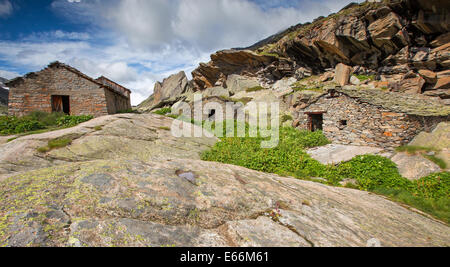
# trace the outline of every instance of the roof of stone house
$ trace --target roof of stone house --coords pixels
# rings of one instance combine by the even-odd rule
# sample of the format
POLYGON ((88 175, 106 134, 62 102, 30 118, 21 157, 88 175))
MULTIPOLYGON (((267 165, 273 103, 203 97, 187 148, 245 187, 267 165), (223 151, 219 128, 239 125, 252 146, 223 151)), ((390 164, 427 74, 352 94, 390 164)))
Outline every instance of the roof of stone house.
MULTIPOLYGON (((46 69, 57 68, 64 68, 73 73, 100 86, 128 98, 128 95, 124 94, 122 91, 114 89, 113 87, 107 84, 101 82, 92 78, 78 70, 66 64, 57 61, 49 64, 46 69)), ((7 86, 14 87, 15 83, 20 83, 25 78, 32 78, 38 75, 34 72, 30 72, 22 77, 18 77, 6 83, 7 86)), ((126 90, 130 90, 124 87, 126 90)), ((112 81, 108 79, 108 80, 112 82, 112 81)))
POLYGON ((115 87, 116 87, 122 91, 126 91, 130 93, 131 93, 131 90, 115 82, 110 79, 109 79, 104 76, 102 76, 96 79, 96 80, 100 82, 105 85, 108 85, 114 88, 115 87))
POLYGON ((360 89, 362 90, 343 88, 341 89, 337 89, 337 91, 357 100, 361 102, 372 104, 394 112, 403 113, 410 115, 414 115, 426 117, 439 116, 450 116, 450 106, 442 104, 440 101, 419 95, 412 95, 385 91, 378 89, 360 89))

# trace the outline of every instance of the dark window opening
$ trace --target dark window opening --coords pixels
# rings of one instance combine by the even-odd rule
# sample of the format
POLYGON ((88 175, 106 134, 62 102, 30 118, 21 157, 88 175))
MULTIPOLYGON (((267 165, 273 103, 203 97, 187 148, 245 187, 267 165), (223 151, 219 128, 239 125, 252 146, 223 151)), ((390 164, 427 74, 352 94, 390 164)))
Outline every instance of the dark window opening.
POLYGON ((209 113, 208 118, 210 119, 214 117, 216 113, 216 110, 214 109, 212 110, 210 110, 209 113))
POLYGON ((70 100, 69 96, 52 96, 52 112, 59 112, 64 113, 70 115, 70 100))
POLYGON ((308 127, 309 131, 313 132, 318 131, 322 131, 323 129, 323 113, 314 114, 312 113, 310 114, 308 114, 309 119, 308 122, 308 127))
POLYGON ((347 120, 341 120, 340 122, 340 126, 347 126, 348 124, 347 120))

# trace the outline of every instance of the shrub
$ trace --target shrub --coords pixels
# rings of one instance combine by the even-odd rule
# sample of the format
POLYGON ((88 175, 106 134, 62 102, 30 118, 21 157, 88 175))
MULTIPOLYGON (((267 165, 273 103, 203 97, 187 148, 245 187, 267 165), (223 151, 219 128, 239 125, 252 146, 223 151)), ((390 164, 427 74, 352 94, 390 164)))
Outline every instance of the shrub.
POLYGON ((425 177, 413 182, 414 185, 413 190, 414 195, 419 196, 426 198, 434 198, 436 199, 441 198, 445 198, 450 199, 450 172, 442 172, 444 173, 439 173, 428 175, 430 176, 425 177))
POLYGON ((72 116, 67 115, 63 117, 62 117, 57 120, 56 125, 59 127, 72 127, 84 122, 88 121, 94 118, 90 115, 72 116))
POLYGON ((13 116, 1 116, 0 119, 0 134, 5 135, 17 134, 26 132, 33 131, 46 128, 44 127, 46 126, 42 123, 29 117, 18 118, 13 116))
POLYGON ((163 115, 163 116, 168 114, 172 112, 171 108, 163 108, 159 110, 158 110, 152 113, 159 115, 163 115))
POLYGON ((352 178, 357 180, 360 187, 360 189, 370 191, 376 189, 374 188, 383 187, 389 189, 408 189, 411 185, 409 180, 401 176, 395 163, 394 163, 389 159, 379 156, 367 155, 362 156, 358 156, 348 162, 341 164, 338 168, 338 176, 345 178, 352 178))

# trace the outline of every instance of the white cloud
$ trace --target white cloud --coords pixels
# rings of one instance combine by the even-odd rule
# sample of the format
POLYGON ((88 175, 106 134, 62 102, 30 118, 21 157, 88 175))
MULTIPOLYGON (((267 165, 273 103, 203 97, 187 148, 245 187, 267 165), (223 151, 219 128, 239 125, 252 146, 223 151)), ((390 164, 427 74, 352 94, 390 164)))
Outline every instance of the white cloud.
POLYGON ((8 16, 12 14, 13 10, 13 7, 10 1, 8 0, 1 0, 0 3, 0 18, 8 17, 8 16))
POLYGON ((318 16, 336 12, 351 0, 302 0, 292 1, 270 0, 259 1, 255 0, 100 0, 91 1, 70 0, 56 0, 51 4, 54 11, 75 23, 83 22, 90 25, 89 32, 73 32, 61 30, 51 32, 35 33, 17 41, 0 41, 0 60, 11 64, 16 69, 24 69, 36 71, 46 66, 50 62, 58 60, 68 64, 95 78, 103 75, 133 90, 132 103, 137 105, 152 93, 154 83, 183 69, 189 77, 192 70, 201 62, 209 61, 209 55, 219 49, 248 46, 283 29, 301 22, 311 21, 318 16))
POLYGON ((3 78, 10 80, 11 79, 21 76, 18 72, 2 70, 0 70, 0 77, 3 78))

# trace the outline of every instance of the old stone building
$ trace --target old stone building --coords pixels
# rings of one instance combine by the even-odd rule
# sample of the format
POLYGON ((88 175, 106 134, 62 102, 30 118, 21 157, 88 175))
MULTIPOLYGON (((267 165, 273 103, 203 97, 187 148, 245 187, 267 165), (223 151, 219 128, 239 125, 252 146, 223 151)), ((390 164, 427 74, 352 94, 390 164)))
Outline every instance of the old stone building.
POLYGON ((450 120, 450 107, 442 104, 438 101, 427 98, 378 90, 363 90, 338 88, 323 95, 299 113, 298 121, 301 128, 313 131, 322 130, 327 137, 335 143, 344 144, 379 146, 389 149, 395 148, 408 143, 419 133, 423 131, 432 131, 439 122, 450 120))
POLYGON ((23 77, 17 78, 7 83, 10 88, 9 99, 9 115, 21 116, 26 115, 34 111, 55 112, 62 112, 73 115, 92 115, 97 117, 131 109, 130 90, 102 76, 96 80, 82 73, 74 68, 59 62, 55 62, 50 64, 47 68, 35 73, 29 73, 23 77))

